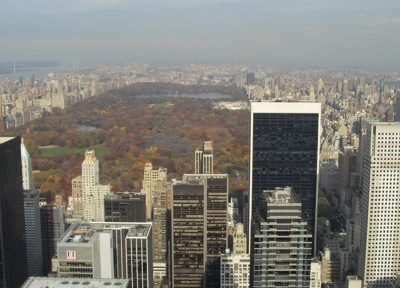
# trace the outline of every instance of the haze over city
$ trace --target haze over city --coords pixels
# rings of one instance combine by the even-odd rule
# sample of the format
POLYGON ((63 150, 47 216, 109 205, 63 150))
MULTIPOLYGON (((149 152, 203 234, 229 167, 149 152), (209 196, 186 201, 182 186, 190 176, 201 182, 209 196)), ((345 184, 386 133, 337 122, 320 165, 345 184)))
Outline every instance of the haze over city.
POLYGON ((165 1, 158 0, 138 1, 105 0, 37 1, 17 0, 4 2, 0 11, 2 34, 2 44, 0 48, 0 61, 43 60, 58 60, 65 63, 132 61, 146 61, 170 63, 197 62, 230 63, 264 63, 274 65, 295 65, 376 68, 396 68, 400 63, 397 53, 400 47, 400 30, 400 1, 298 1, 216 0, 190 1, 173 0, 165 1))

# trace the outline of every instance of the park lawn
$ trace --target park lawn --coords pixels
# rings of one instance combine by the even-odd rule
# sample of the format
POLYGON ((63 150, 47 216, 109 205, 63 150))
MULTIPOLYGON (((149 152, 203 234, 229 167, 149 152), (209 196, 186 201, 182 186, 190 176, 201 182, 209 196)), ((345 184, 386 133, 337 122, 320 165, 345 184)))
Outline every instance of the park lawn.
POLYGON ((170 103, 171 102, 165 102, 161 103, 151 104, 151 108, 152 107, 156 109, 161 108, 167 108, 170 103))
POLYGON ((92 146, 94 147, 82 148, 78 148, 58 147, 44 148, 40 148, 42 155, 47 156, 53 156, 71 153, 76 153, 83 154, 88 150, 93 150, 96 152, 96 156, 101 157, 102 157, 110 152, 110 149, 106 147, 102 146, 92 146))

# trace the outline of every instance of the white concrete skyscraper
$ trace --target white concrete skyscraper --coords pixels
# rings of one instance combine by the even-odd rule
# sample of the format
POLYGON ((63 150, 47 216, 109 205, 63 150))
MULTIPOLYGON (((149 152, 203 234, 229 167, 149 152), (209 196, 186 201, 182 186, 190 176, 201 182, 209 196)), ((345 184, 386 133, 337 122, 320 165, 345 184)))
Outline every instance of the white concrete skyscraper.
POLYGON ((213 152, 212 141, 204 141, 204 143, 203 147, 197 148, 196 147, 195 154, 195 174, 213 174, 213 152))
POLYGON ((153 195, 153 191, 156 187, 157 179, 162 179, 163 183, 163 187, 166 183, 167 179, 167 169, 162 167, 154 168, 151 163, 146 163, 144 170, 144 177, 142 183, 142 188, 141 193, 146 195, 146 215, 147 219, 152 219, 153 213, 153 203, 154 199, 153 195))
POLYGON ((360 250, 358 270, 358 274, 363 280, 364 287, 381 286, 389 285, 391 280, 394 280, 400 272, 400 250, 399 246, 400 230, 400 144, 400 123, 396 122, 371 122, 366 124, 367 131, 364 144, 363 163, 363 174, 361 204, 361 225, 360 250))
POLYGON ((95 151, 86 151, 85 155, 85 159, 82 165, 82 181, 83 203, 83 216, 85 220, 92 221, 104 221, 104 199, 107 194, 110 193, 110 185, 101 185, 99 182, 99 162, 95 155, 95 151))
POLYGON ((35 188, 34 185, 34 181, 32 171, 32 165, 31 158, 24 144, 22 138, 21 145, 21 157, 22 169, 23 189, 26 190, 32 190, 35 188))

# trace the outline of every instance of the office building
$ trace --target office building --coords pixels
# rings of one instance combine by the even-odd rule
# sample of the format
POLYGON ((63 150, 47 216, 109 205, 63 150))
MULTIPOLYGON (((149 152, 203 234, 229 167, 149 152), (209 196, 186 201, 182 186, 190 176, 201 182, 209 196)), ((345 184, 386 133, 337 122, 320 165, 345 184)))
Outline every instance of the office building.
POLYGON ((104 221, 104 199, 106 195, 110 193, 110 185, 101 185, 99 182, 99 162, 95 155, 95 151, 94 150, 90 151, 85 151, 85 159, 82 164, 82 182, 83 204, 83 215, 85 220, 92 221, 104 221))
POLYGON ((76 216, 83 216, 84 214, 83 196, 82 181, 82 175, 77 176, 71 180, 73 205, 73 215, 76 216))
POLYGON ((144 194, 132 192, 118 192, 108 194, 104 199, 105 222, 146 222, 146 197, 144 194))
POLYGON ((26 250, 28 269, 28 276, 43 276, 43 256, 42 249, 41 226, 40 218, 39 197, 37 191, 33 190, 26 190, 23 192, 24 198, 24 209, 26 245, 26 250))
POLYGON ((161 283, 167 272, 166 258, 167 254, 167 207, 166 198, 167 190, 162 179, 156 179, 156 186, 153 192, 154 201, 153 214, 153 229, 154 239, 153 243, 154 251, 154 262, 153 269, 154 279, 156 283, 161 283))
POLYGON ((220 255, 224 253, 227 246, 227 218, 228 186, 228 176, 224 174, 203 175, 195 174, 184 174, 182 182, 178 182, 173 185, 172 226, 172 252, 171 250, 172 287, 220 287, 220 255))
POLYGON ((34 180, 32 172, 32 163, 31 158, 22 140, 21 145, 21 157, 22 171, 23 189, 26 190, 34 190, 35 188, 34 184, 34 180))
POLYGON ((15 288, 19 288, 28 277, 27 270, 24 217, 23 183, 22 178, 21 151, 21 142, 20 137, 0 137, 0 232, 0 287, 15 288))
POLYGON ((195 150, 195 174, 213 174, 213 152, 212 141, 204 141, 204 143, 203 147, 197 148, 195 150))
POLYGON ((128 277, 132 282, 132 288, 142 288, 153 287, 153 248, 152 235, 153 233, 151 224, 142 223, 144 224, 139 224, 130 229, 126 237, 127 268, 128 273, 128 277))
POLYGON ((321 286, 321 262, 316 259, 312 259, 311 261, 310 272, 310 288, 320 288, 321 286))
POLYGON ((129 279, 111 279, 103 278, 105 279, 82 278, 59 278, 37 277, 30 277, 20 288, 37 288, 42 287, 61 288, 72 287, 76 288, 99 287, 127 288, 129 288, 129 279))
POLYGON ((147 219, 152 219, 153 209, 153 191, 156 185, 156 180, 159 179, 163 179, 164 183, 164 185, 166 185, 167 177, 167 169, 161 167, 157 168, 153 168, 152 163, 147 163, 145 164, 144 173, 144 177, 142 183, 142 188, 141 193, 146 195, 146 215, 147 219))
POLYGON ((400 122, 400 91, 397 91, 396 95, 395 112, 395 122, 400 122))
POLYGON ((312 251, 312 234, 309 233, 306 220, 302 216, 302 203, 293 190, 289 187, 272 189, 263 191, 262 203, 253 220, 254 241, 252 254, 254 257, 252 269, 252 287, 276 287, 280 286, 287 287, 309 287, 310 283, 310 270, 312 251))
POLYGON ((339 152, 338 163, 338 185, 337 189, 338 189, 340 197, 340 206, 343 212, 345 209, 345 205, 346 201, 351 201, 353 192, 358 187, 358 183, 351 183, 351 175, 355 175, 358 171, 358 165, 357 167, 358 159, 358 149, 352 149, 346 149, 343 151, 339 152))
POLYGON ((63 211, 63 207, 59 206, 48 205, 40 206, 40 214, 42 246, 43 260, 43 271, 44 275, 48 275, 49 272, 52 271, 52 258, 56 255, 57 247, 57 243, 65 231, 64 215, 63 211))
POLYGON ((229 249, 227 249, 226 254, 221 255, 220 276, 221 274, 220 288, 241 288, 250 287, 250 255, 246 254, 234 253, 230 253, 229 249))
POLYGON ((238 223, 237 225, 236 223, 236 230, 233 239, 233 253, 244 254, 246 254, 247 248, 247 240, 246 235, 244 232, 244 226, 242 223, 238 223))
POLYGON ((137 287, 152 287, 153 274, 152 271, 152 255, 152 223, 118 222, 113 223, 107 222, 86 222, 73 224, 62 237, 57 245, 59 263, 58 272, 58 277, 95 278, 108 278, 129 279, 132 288, 137 287))
MULTIPOLYGON (((289 186, 293 188, 301 202, 303 215, 308 222, 308 226, 315 239, 317 210, 317 189, 318 185, 320 120, 321 104, 310 102, 251 102, 250 156, 250 177, 249 181, 250 217, 261 206, 263 190, 271 190, 281 186, 289 186)), ((252 223, 251 217, 248 223, 252 223)))
POLYGON ((339 251, 333 251, 325 246, 324 251, 319 251, 321 263, 321 282, 327 284, 325 283, 339 282, 341 279, 341 263, 340 256, 338 252, 339 251))
POLYGON ((395 279, 400 270, 400 252, 399 243, 400 227, 398 221, 400 217, 400 196, 399 192, 400 182, 400 123, 396 122, 370 122, 366 124, 366 131, 363 154, 363 173, 361 203, 361 229, 359 255, 358 275, 363 281, 363 287, 389 285, 391 281, 395 279))
POLYGON ((254 73, 247 73, 246 78, 246 84, 249 85, 253 85, 255 82, 255 77, 254 73))

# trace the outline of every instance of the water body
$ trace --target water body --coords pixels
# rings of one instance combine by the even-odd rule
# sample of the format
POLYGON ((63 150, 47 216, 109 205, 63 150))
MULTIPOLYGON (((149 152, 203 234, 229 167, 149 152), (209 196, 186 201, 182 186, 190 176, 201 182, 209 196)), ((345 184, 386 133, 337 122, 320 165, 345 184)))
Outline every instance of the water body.
POLYGON ((165 97, 182 98, 194 98, 213 99, 222 99, 233 98, 229 95, 218 93, 200 93, 198 94, 173 94, 153 95, 141 95, 137 97, 144 98, 161 98, 165 97))
POLYGON ((58 68, 46 68, 38 70, 26 71, 16 71, 16 73, 2 74, 0 74, 0 82, 1 82, 5 81, 7 76, 8 76, 9 80, 14 81, 20 80, 19 79, 19 77, 23 76, 23 80, 31 79, 32 75, 35 74, 35 78, 42 78, 48 75, 48 73, 53 72, 57 74, 71 73, 71 69, 60 67, 56 67, 58 68))
POLYGON ((98 130, 98 128, 92 126, 84 125, 77 125, 75 128, 75 130, 84 131, 91 131, 98 130))

